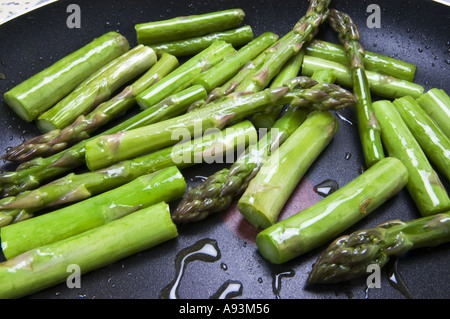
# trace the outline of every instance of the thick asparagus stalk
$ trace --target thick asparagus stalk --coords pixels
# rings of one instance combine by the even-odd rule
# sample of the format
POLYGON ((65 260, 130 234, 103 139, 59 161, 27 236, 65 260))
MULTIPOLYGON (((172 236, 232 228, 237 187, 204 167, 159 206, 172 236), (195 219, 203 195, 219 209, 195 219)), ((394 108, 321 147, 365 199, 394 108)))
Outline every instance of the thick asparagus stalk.
POLYGON ((430 116, 420 106, 412 97, 407 96, 393 101, 393 102, 405 123, 414 137, 417 141, 428 158, 438 169, 449 182, 450 180, 450 140, 447 136, 430 116))
MULTIPOLYGON (((365 68, 370 71, 383 74, 411 82, 413 82, 416 70, 416 66, 413 64, 376 53, 365 50, 365 54, 363 58, 365 68)), ((313 39, 305 48, 306 55, 321 58, 339 63, 349 67, 350 65, 344 46, 317 39, 313 39)))
POLYGON ((251 94, 245 94, 238 92, 229 95, 215 103, 210 103, 206 106, 197 110, 159 123, 113 135, 106 135, 88 142, 86 146, 86 163, 91 170, 107 166, 119 161, 131 158, 153 150, 173 144, 177 142, 176 132, 181 130, 187 134, 200 134, 210 128, 222 128, 232 121, 238 121, 256 112, 281 105, 288 104, 301 107, 323 109, 333 108, 333 109, 353 106, 355 102, 353 95, 337 86, 328 84, 319 84, 311 88, 290 90, 286 87, 266 90, 251 94))
POLYGON ((433 88, 416 99, 420 105, 436 122, 448 137, 450 138, 450 98, 445 91, 441 89, 433 88))
POLYGON ((398 220, 392 220, 375 227, 353 232, 349 235, 342 236, 333 241, 319 257, 315 264, 308 278, 307 284, 323 284, 343 282, 367 274, 367 266, 372 265, 384 266, 392 256, 402 256, 411 250, 422 247, 434 247, 450 241, 450 211, 405 222, 398 220))
MULTIPOLYGON (((377 95, 381 97, 392 99, 402 97, 408 95, 417 98, 423 94, 424 88, 418 84, 379 73, 367 70, 366 75, 368 79, 370 87, 370 91, 373 95, 377 95)), ((352 87, 352 78, 350 69, 342 64, 312 56, 305 55, 301 71, 301 75, 310 76, 318 69, 332 69, 336 77, 336 83, 345 87, 350 88, 352 87)))
POLYGON ((249 26, 244 26, 242 27, 226 31, 216 32, 197 37, 186 39, 168 42, 149 45, 157 54, 158 56, 164 53, 169 53, 177 57, 188 56, 197 54, 211 45, 215 41, 224 41, 231 44, 235 49, 245 45, 249 42, 252 41, 254 36, 252 28, 249 26))
MULTIPOLYGON (((153 173, 141 176, 124 185, 88 199, 52 212, 29 219, 16 224, 9 225, 1 229, 3 254, 8 260, 30 250, 59 241, 115 220, 143 208, 148 207, 163 201, 167 203, 180 197, 185 193, 186 183, 180 171, 173 166, 153 173)), ((82 188, 76 191, 83 192, 82 188)))
POLYGON ((101 103, 109 99, 112 93, 128 82, 149 69, 155 63, 157 59, 155 52, 151 49, 142 45, 139 45, 107 64, 101 69, 94 73, 67 96, 50 109, 39 116, 37 120, 37 124, 40 130, 44 132, 48 132, 55 129, 62 129, 75 121, 78 116, 85 114, 89 112, 101 103))
POLYGON ((63 98, 90 75, 102 67, 109 62, 123 54, 130 48, 127 39, 121 35, 115 32, 109 32, 102 36, 95 39, 83 47, 61 59, 49 67, 21 83, 9 91, 4 94, 5 100, 10 107, 23 119, 30 122, 36 119, 41 113, 46 111, 63 98))
POLYGON ((118 187, 139 177, 174 165, 180 169, 201 163, 209 163, 220 159, 220 154, 231 154, 245 148, 249 144, 256 140, 256 131, 249 121, 243 121, 219 132, 212 132, 208 135, 170 147, 130 160, 121 162, 107 168, 96 171, 79 174, 72 173, 50 183, 33 190, 23 193, 16 197, 10 197, 0 200, 0 227, 32 217, 34 213, 57 206, 75 203, 118 187))
POLYGON ((357 121, 362 149, 366 165, 369 167, 384 157, 384 153, 379 125, 373 111, 370 88, 365 69, 364 62, 365 51, 359 42, 359 32, 351 17, 344 13, 331 8, 328 17, 328 21, 330 25, 338 34, 338 38, 344 47, 350 62, 350 67, 353 93, 357 96, 358 100, 355 109, 357 117, 357 121))
POLYGON ((418 209, 423 216, 432 215, 450 210, 450 200, 445 188, 442 184, 439 177, 432 167, 420 146, 402 119, 402 117, 391 102, 386 100, 380 100, 373 104, 375 113, 382 130, 382 137, 383 143, 389 155, 400 159, 408 170, 409 176, 407 188, 418 209))
POLYGON ((352 181, 312 206, 261 231, 256 238, 257 247, 262 256, 273 263, 280 264, 292 259, 320 246, 332 239, 373 211, 383 203, 396 194, 406 185, 408 178, 407 170, 400 160, 390 157, 386 157, 369 168, 352 181))
POLYGON ((145 74, 132 84, 128 86, 120 93, 110 100, 99 105, 91 112, 85 116, 83 115, 79 116, 72 124, 61 130, 57 129, 31 139, 15 147, 8 151, 4 158, 10 161, 16 161, 20 162, 27 161, 37 157, 46 157, 61 151, 69 146, 87 138, 95 131, 106 124, 113 119, 135 105, 135 100, 136 96, 165 76, 178 66, 178 61, 175 56, 168 54, 163 54, 161 57, 145 74))
POLYGON ((78 265, 83 274, 98 268, 103 267, 126 257, 148 249, 177 236, 178 232, 176 227, 170 218, 170 212, 168 204, 162 202, 155 205, 145 208, 106 224, 57 242, 36 248, 0 264, 0 298, 16 298, 25 296, 64 281, 70 276, 69 265, 78 265))
POLYGON ((85 147, 88 141, 93 140, 102 135, 114 134, 119 132, 133 129, 170 118, 185 113, 191 104, 198 101, 206 98, 207 94, 202 86, 199 85, 188 88, 163 100, 151 108, 143 111, 125 121, 98 135, 82 141, 63 151, 46 158, 38 158, 21 164, 17 171, 0 174, 0 183, 3 197, 8 196, 13 196, 25 191, 36 188, 42 183, 71 170, 85 164, 85 147))
POLYGON ((232 29, 238 27, 243 21, 245 14, 242 9, 231 9, 220 11, 197 15, 178 17, 166 20, 143 23, 135 25, 135 29, 138 43, 146 45, 164 43, 168 41, 172 41, 185 39, 199 36, 214 32, 222 31, 232 29))
POLYGON ((149 88, 137 96, 136 100, 142 109, 148 108, 154 105, 163 99, 188 87, 192 84, 193 79, 206 70, 220 62, 223 58, 236 51, 232 46, 232 45, 223 41, 216 41, 209 47, 187 61, 155 85, 149 88))
POLYGON ((298 184, 305 173, 333 138, 338 129, 338 122, 334 116, 328 112, 312 112, 294 133, 273 153, 257 174, 251 181, 238 203, 239 212, 256 228, 266 228, 277 222, 279 214, 295 188, 298 184))

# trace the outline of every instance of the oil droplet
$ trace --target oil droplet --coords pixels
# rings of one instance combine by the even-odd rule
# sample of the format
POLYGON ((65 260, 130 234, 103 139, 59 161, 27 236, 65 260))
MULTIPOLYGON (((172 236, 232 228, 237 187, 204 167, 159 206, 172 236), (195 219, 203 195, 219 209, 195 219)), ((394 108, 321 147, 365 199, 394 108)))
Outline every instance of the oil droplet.
POLYGON ((220 265, 221 269, 225 271, 228 270, 228 266, 226 264, 222 262, 220 265))
POLYGON ((238 281, 228 280, 220 287, 216 293, 212 295, 210 299, 230 299, 234 297, 237 297, 242 295, 243 287, 242 283, 238 281))
POLYGON ((273 274, 273 281, 272 285, 273 293, 275 294, 276 298, 277 299, 281 299, 280 295, 281 287, 281 279, 284 277, 291 277, 295 276, 295 272, 292 270, 287 270, 289 271, 285 271, 278 273, 273 274))
POLYGON ((320 195, 324 197, 325 197, 331 194, 340 188, 337 182, 337 181, 330 179, 326 179, 328 180, 325 180, 319 184, 315 186, 314 185, 314 190, 320 195))
POLYGON ((422 48, 418 48, 418 50, 421 54, 423 51, 423 49, 422 48))
POLYGON ((386 265, 387 267, 387 273, 390 285, 397 290, 404 296, 408 299, 415 299, 407 286, 404 281, 398 270, 398 260, 396 257, 396 259, 390 262, 386 265))
POLYGON ((349 160, 351 158, 352 154, 350 152, 346 152, 345 157, 346 160, 349 160))
POLYGON ((262 277, 260 277, 257 279, 258 283, 263 283, 263 281, 262 277))
POLYGON ((350 124, 350 125, 354 125, 355 123, 354 121, 349 119, 344 116, 339 112, 336 112, 336 115, 342 120, 350 124))

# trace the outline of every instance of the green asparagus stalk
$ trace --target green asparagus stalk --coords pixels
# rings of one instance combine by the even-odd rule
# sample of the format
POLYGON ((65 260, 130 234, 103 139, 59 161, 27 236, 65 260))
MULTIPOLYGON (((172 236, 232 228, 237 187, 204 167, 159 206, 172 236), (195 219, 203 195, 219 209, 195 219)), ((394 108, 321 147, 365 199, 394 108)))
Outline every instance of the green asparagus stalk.
POLYGON ((333 241, 319 257, 315 264, 308 278, 307 284, 322 284, 337 283, 352 279, 367 274, 367 266, 372 265, 377 265, 381 268, 387 263, 392 256, 403 256, 409 251, 422 247, 434 247, 450 241, 450 212, 424 217, 404 222, 397 220, 391 220, 372 228, 356 231, 348 235, 342 236, 333 241))
POLYGON ((6 259, 10 259, 30 250, 62 240, 110 222, 143 208, 148 207, 163 201, 168 203, 182 196, 186 189, 186 183, 180 171, 175 167, 170 167, 151 174, 141 176, 128 183, 104 193, 61 209, 26 220, 19 223, 6 226, 1 229, 2 239, 2 250, 6 259))
POLYGON ((232 46, 232 45, 223 41, 216 41, 210 46, 184 63, 179 67, 164 78, 155 85, 149 88, 137 96, 136 100, 140 107, 143 109, 149 108, 168 96, 176 93, 188 87, 192 84, 193 79, 203 72, 207 70, 218 63, 228 55, 236 51, 232 46))
POLYGON ((162 202, 145 208, 106 224, 57 242, 36 248, 0 264, 0 298, 9 299, 22 297, 67 280, 71 270, 70 265, 79 265, 82 274, 89 272, 160 244, 177 236, 178 232, 176 227, 170 218, 170 210, 168 204, 162 202))
POLYGON ((39 116, 37 120, 37 124, 40 130, 44 132, 48 132, 57 129, 63 129, 75 121, 78 116, 86 114, 101 103, 108 100, 113 92, 128 82, 146 71, 156 62, 157 58, 155 52, 151 49, 145 46, 139 45, 107 64, 101 69, 94 73, 67 96, 50 109, 39 116))
POLYGON ((83 115, 79 116, 72 124, 61 130, 57 129, 31 139, 15 147, 8 151, 4 158, 9 161, 25 162, 37 157, 45 157, 59 152, 71 145, 88 138, 92 133, 135 105, 135 100, 136 96, 152 85, 157 82, 178 66, 178 61, 175 56, 168 54, 163 54, 159 60, 141 77, 136 81, 127 87, 120 93, 110 100, 99 105, 91 112, 85 116, 83 115))
MULTIPOLYGON (((416 66, 413 64, 376 53, 365 50, 365 54, 363 58, 365 69, 377 73, 383 74, 411 82, 413 82, 416 70, 416 66)), ((315 57, 339 63, 349 67, 350 65, 344 46, 317 39, 313 39, 305 48, 306 55, 315 57)))
POLYGON ((275 264, 281 264, 301 255, 324 244, 355 224, 400 191, 406 184, 408 180, 408 171, 399 159, 386 157, 369 168, 353 180, 317 203, 304 210, 265 229, 258 234, 256 238, 257 248, 264 258, 275 264))
POLYGON ((238 121, 250 115, 268 108, 272 108, 280 105, 289 104, 300 107, 324 109, 332 108, 333 109, 353 106, 355 102, 354 96, 336 85, 328 84, 320 84, 308 89, 297 89, 291 90, 287 87, 266 90, 251 94, 240 92, 228 95, 225 99, 221 99, 216 103, 210 103, 205 107, 159 123, 113 135, 106 135, 88 142, 86 146, 86 163, 89 169, 93 170, 110 165, 116 162, 138 156, 153 150, 173 144, 177 142, 176 131, 192 135, 199 134, 210 128, 223 128, 232 121, 238 121))
POLYGON ((319 83, 333 83, 336 81, 336 77, 333 71, 334 70, 326 69, 319 69, 314 71, 311 77, 313 79, 319 83))
POLYGON ((407 188, 420 213, 424 216, 432 215, 450 210, 450 200, 445 188, 442 184, 440 178, 432 167, 423 151, 403 120, 400 114, 392 103, 386 100, 381 100, 374 103, 374 110, 381 127, 383 144, 384 144, 389 155, 400 159, 408 170, 409 178, 407 188))
POLYGON ((85 147, 88 142, 104 135, 113 134, 123 131, 134 129, 183 114, 189 107, 193 103, 206 98, 207 94, 202 86, 199 85, 188 88, 163 100, 151 108, 143 111, 125 121, 120 123, 104 132, 88 139, 82 141, 63 151, 46 158, 38 158, 21 164, 16 172, 7 172, 0 175, 0 185, 2 185, 2 196, 14 196, 28 190, 37 188, 42 182, 51 180, 53 178, 85 164, 85 147))
POLYGON ((393 101, 393 103, 412 134, 419 144, 429 160, 433 163, 448 181, 450 181, 450 140, 431 117, 421 108, 417 101, 411 97, 407 96, 393 101))
POLYGON ((249 42, 252 41, 254 36, 252 28, 249 26, 244 26, 242 27, 226 31, 216 32, 197 37, 186 39, 168 42, 149 45, 157 54, 158 56, 164 53, 169 53, 178 57, 189 56, 197 54, 211 45, 215 41, 224 41, 231 44, 235 49, 245 45, 249 42))
POLYGON ((358 101, 355 107, 361 145, 367 168, 369 167, 384 157, 384 151, 381 139, 380 128, 373 111, 371 94, 364 64, 365 51, 359 41, 359 31, 349 15, 331 8, 328 17, 328 21, 330 25, 338 34, 338 38, 344 47, 350 62, 350 69, 352 80, 352 85, 353 93, 357 96, 358 101))
MULTIPOLYGON (((393 99, 409 95, 415 98, 419 97, 423 94, 424 88, 418 84, 379 73, 367 70, 366 74, 370 87, 371 94, 390 99, 393 99)), ((350 69, 344 65, 339 63, 311 56, 305 55, 302 66, 301 75, 310 76, 318 69, 332 69, 336 77, 336 83, 345 87, 350 88, 352 87, 352 78, 350 69)))
POLYGON ((128 51, 129 47, 127 39, 121 35, 115 32, 110 32, 92 41, 76 51, 66 56, 47 68, 21 83, 9 91, 4 94, 5 100, 10 107, 24 120, 30 122, 36 119, 41 113, 46 111, 68 94, 90 75, 111 61, 128 51))
POLYGON ((242 9, 228 9, 230 10, 217 11, 204 14, 180 17, 159 21, 148 22, 135 25, 135 29, 138 43, 146 45, 156 44, 171 41, 186 39, 203 35, 213 32, 224 31, 238 27, 243 21, 245 14, 242 9))
POLYGON ((256 228, 267 228, 277 222, 279 214, 295 188, 308 169, 331 141, 338 130, 338 123, 334 115, 328 112, 312 112, 300 126, 270 157, 258 173, 251 181, 238 203, 238 211, 256 228))
POLYGON ((433 88, 416 99, 420 105, 430 116, 439 126, 450 139, 450 98, 445 91, 441 89, 433 88))
POLYGON ((249 121, 243 121, 219 132, 211 132, 207 135, 170 147, 153 152, 131 160, 121 162, 101 170, 77 174, 71 173, 59 179, 35 189, 21 194, 16 197, 8 197, 0 200, 0 227, 21 221, 31 217, 36 213, 45 209, 49 209, 63 205, 72 204, 118 187, 139 177, 171 166, 175 166, 181 169, 202 163, 209 163, 220 159, 221 154, 232 154, 252 143, 256 140, 256 131, 249 121))

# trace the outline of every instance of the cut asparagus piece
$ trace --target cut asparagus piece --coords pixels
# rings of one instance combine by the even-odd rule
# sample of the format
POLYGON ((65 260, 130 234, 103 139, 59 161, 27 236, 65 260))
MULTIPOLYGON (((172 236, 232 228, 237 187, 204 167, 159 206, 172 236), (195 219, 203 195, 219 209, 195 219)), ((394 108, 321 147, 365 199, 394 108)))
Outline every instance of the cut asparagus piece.
POLYGON ((232 45, 223 41, 216 41, 209 47, 187 61, 160 81, 155 85, 149 88, 137 96, 136 100, 140 107, 143 109, 149 108, 159 102, 163 99, 184 89, 189 87, 192 83, 193 79, 203 72, 220 62, 223 58, 236 51, 232 46, 232 45))
POLYGON ((157 54, 158 56, 164 53, 169 53, 178 57, 188 56, 197 54, 211 45, 215 41, 224 41, 231 44, 235 49, 245 45, 249 42, 252 41, 254 36, 252 28, 249 26, 244 26, 242 27, 225 31, 211 33, 203 36, 175 41, 168 42, 149 45, 157 54))
MULTIPOLYGON (((424 93, 424 88, 418 84, 379 73, 367 70, 366 75, 368 79, 370 87, 370 91, 373 95, 377 95, 381 97, 392 99, 409 95, 415 98, 419 97, 424 93)), ((332 69, 336 77, 336 83, 345 87, 350 88, 352 87, 352 78, 350 69, 342 64, 312 56, 305 55, 301 71, 301 75, 310 76, 318 69, 332 69)))
POLYGON ((119 161, 129 159, 168 145, 178 142, 178 133, 195 135, 201 133, 210 128, 223 128, 232 121, 237 121, 262 110, 286 104, 313 109, 336 109, 353 106, 355 102, 354 96, 350 93, 335 85, 329 84, 319 84, 308 89, 295 89, 291 90, 287 87, 266 90, 251 94, 237 92, 197 110, 168 120, 144 127, 112 135, 105 135, 86 143, 86 163, 89 169, 93 170, 105 167, 119 161))
POLYGON ((336 77, 334 74, 333 70, 327 69, 319 69, 314 71, 311 77, 313 79, 319 83, 333 83, 336 81, 336 77))
POLYGON ((91 112, 85 116, 81 115, 69 126, 61 130, 54 130, 39 136, 33 138, 15 147, 8 151, 4 158, 9 161, 25 162, 37 157, 46 157, 59 152, 71 145, 88 138, 95 131, 106 124, 119 115, 125 112, 134 105, 136 96, 165 76, 178 66, 178 61, 175 56, 168 54, 164 54, 145 74, 132 84, 128 86, 120 93, 110 100, 99 105, 91 112))
POLYGON ((440 178, 432 167, 423 151, 403 120, 400 114, 392 103, 386 100, 381 100, 373 103, 375 114, 381 126, 383 143, 389 155, 400 159, 408 170, 409 176, 407 188, 419 211, 424 216, 432 215, 450 210, 450 200, 445 188, 442 184, 440 178))
POLYGON ((381 139, 380 127, 374 114, 372 104, 372 100, 369 83, 367 77, 364 62, 365 51, 359 42, 359 31, 350 16, 344 13, 331 8, 328 17, 328 21, 331 27, 338 33, 338 37, 345 49, 350 65, 350 69, 352 80, 352 85, 353 93, 357 96, 358 101, 355 107, 358 127, 361 145, 366 165, 368 168, 384 157, 384 151, 381 139))
POLYGON ((430 116, 420 106, 412 97, 407 96, 402 98, 394 100, 393 103, 397 109, 406 125, 407 125, 410 131, 419 144, 429 160, 432 162, 448 181, 450 181, 450 140, 447 136, 430 116))
POLYGON ((404 256, 408 251, 422 247, 434 247, 450 241, 450 212, 424 217, 404 222, 397 220, 391 220, 372 228, 356 231, 348 235, 342 236, 333 241, 319 257, 315 264, 308 278, 307 284, 325 284, 343 282, 361 276, 367 275, 367 266, 372 265, 377 265, 381 268, 387 263, 392 256, 404 256))
POLYGON ((135 29, 138 43, 148 45, 190 38, 199 36, 214 32, 222 31, 232 29, 238 27, 243 21, 245 14, 243 9, 232 9, 207 13, 205 14, 177 17, 165 20, 136 24, 135 29))
POLYGON ((441 89, 433 88, 425 93, 421 96, 416 99, 420 105, 436 122, 448 137, 450 138, 450 98, 445 91, 441 89))
POLYGON ((391 197, 398 193, 406 184, 408 180, 408 171, 399 159, 386 157, 369 168, 353 180, 317 203, 302 211, 267 228, 259 233, 256 238, 257 248, 264 258, 275 264, 280 264, 288 261, 322 245, 331 240, 372 212, 391 197))
POLYGON ((60 205, 65 205, 75 203, 118 187, 139 177, 174 165, 180 169, 201 163, 209 163, 222 160, 222 154, 226 154, 228 159, 230 154, 238 153, 257 139, 256 131, 249 121, 243 121, 219 132, 211 132, 207 135, 133 159, 128 161, 124 161, 110 167, 96 171, 79 174, 72 173, 59 179, 35 189, 21 194, 16 197, 8 197, 0 200, 0 227, 12 223, 16 223, 25 219, 23 216, 32 217, 34 213, 60 205))
POLYGON ((23 119, 29 122, 35 120, 41 113, 46 111, 68 94, 90 75, 111 61, 128 51, 129 47, 127 39, 121 35, 115 32, 110 32, 95 39, 83 47, 59 60, 54 64, 21 83, 9 91, 4 94, 5 100, 10 107, 23 119))
POLYGON ((157 58, 155 52, 148 47, 139 45, 112 61, 93 74, 82 83, 73 91, 54 106, 39 116, 37 120, 37 125, 41 131, 46 132, 57 129, 63 129, 74 122, 78 116, 86 114, 101 103, 108 100, 113 92, 128 82, 146 71, 156 62, 157 58))
MULTIPOLYGON (((168 203, 182 196, 186 189, 186 183, 180 171, 173 166, 147 175, 143 175, 126 184, 94 197, 24 221, 6 226, 1 229, 2 238, 2 250, 6 259, 10 259, 30 250, 62 240, 100 226, 127 215, 140 209, 148 207, 163 201, 168 203)), ((83 188, 78 188, 76 192, 84 192, 83 188)))
MULTIPOLYGON (((413 64, 376 53, 368 51, 366 51, 363 61, 366 69, 373 72, 383 74, 408 81, 413 82, 416 70, 416 66, 413 64)), ((305 48, 305 53, 309 56, 316 57, 336 62, 344 65, 348 67, 350 66, 344 46, 337 44, 317 39, 313 39, 305 48)))
POLYGON ((155 246, 176 237, 178 233, 177 228, 171 220, 169 207, 166 203, 162 202, 140 210, 104 225, 54 243, 36 248, 0 264, 0 297, 9 299, 22 297, 67 280, 70 270, 69 265, 79 265, 82 274, 89 272, 155 246))

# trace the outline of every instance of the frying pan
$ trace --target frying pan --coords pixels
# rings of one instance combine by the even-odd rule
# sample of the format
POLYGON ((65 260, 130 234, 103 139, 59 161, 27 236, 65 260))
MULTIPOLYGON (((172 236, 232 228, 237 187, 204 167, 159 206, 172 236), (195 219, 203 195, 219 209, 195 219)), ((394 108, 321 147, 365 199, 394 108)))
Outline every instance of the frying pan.
MULTIPOLYGON (((282 265, 272 265, 259 254, 254 243, 256 231, 241 219, 234 204, 229 210, 214 215, 200 222, 180 226, 177 238, 82 276, 80 288, 69 289, 65 283, 46 289, 26 298, 102 298, 152 299, 169 296, 171 290, 177 298, 187 299, 230 298, 253 299, 349 299, 393 299, 416 298, 437 299, 450 297, 449 275, 450 244, 414 250, 382 269, 381 288, 367 288, 366 278, 360 278, 336 285, 308 287, 305 283, 312 266, 324 246, 282 265), (201 254, 199 249, 208 244, 217 254, 201 254)), ((269 30, 283 36, 307 10, 309 0, 227 0, 207 1, 159 0, 95 1, 79 0, 55 2, 12 20, 0 26, 0 70, 7 78, 0 80, 0 90, 2 94, 24 80, 80 47, 92 39, 109 31, 117 31, 126 36, 132 47, 137 43, 133 26, 137 23, 241 7, 246 13, 244 24, 251 25, 256 36, 269 30), (71 3, 77 3, 81 9, 81 28, 68 29, 66 7, 71 3)), ((450 93, 449 64, 450 7, 432 1, 416 0, 407 1, 372 0, 368 1, 332 1, 332 7, 350 14, 359 27, 362 45, 369 50, 417 64, 416 82, 424 86, 425 90, 438 87, 450 93), (366 22, 369 15, 367 8, 373 2, 381 7, 381 28, 368 28, 366 22)), ((329 178, 343 186, 359 175, 363 160, 353 110, 349 109, 337 114, 340 126, 336 137, 310 168, 292 195, 283 212, 282 218, 299 211, 319 201, 322 197, 314 191, 314 186, 329 178)), ((420 216, 408 193, 403 189, 401 192, 346 232, 373 226, 390 219, 410 220, 420 216)), ((0 148, 4 150, 38 134, 35 124, 22 121, 1 99, 0 104, 0 148)), ((190 188, 201 182, 202 178, 222 168, 224 164, 199 165, 182 171, 190 188)), ((332 42, 337 42, 336 34, 323 24, 317 37, 332 42)), ((15 170, 15 165, 2 162, 2 171, 15 170)))

